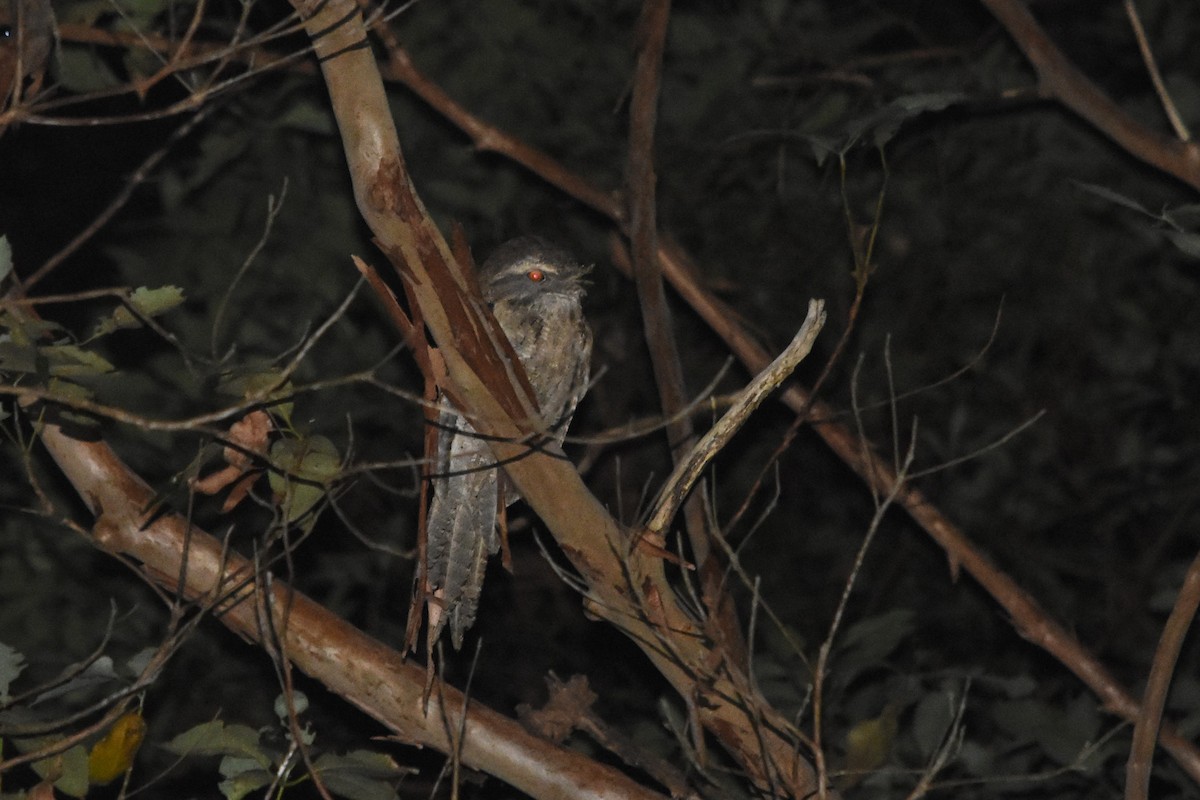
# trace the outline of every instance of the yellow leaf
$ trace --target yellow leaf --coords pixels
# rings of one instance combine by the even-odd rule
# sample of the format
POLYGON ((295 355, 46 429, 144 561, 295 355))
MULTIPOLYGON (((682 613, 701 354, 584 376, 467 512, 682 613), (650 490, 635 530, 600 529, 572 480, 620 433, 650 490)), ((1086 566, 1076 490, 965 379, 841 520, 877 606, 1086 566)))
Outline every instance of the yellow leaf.
POLYGON ((123 775, 130 767, 144 737, 146 724, 139 711, 131 711, 120 717, 106 735, 92 747, 88 760, 88 771, 90 782, 97 784, 106 784, 123 775))
POLYGON ((897 709, 889 703, 878 718, 861 721, 851 728, 846 737, 846 758, 847 786, 856 784, 868 773, 876 769, 884 764, 890 751, 898 729, 897 709))

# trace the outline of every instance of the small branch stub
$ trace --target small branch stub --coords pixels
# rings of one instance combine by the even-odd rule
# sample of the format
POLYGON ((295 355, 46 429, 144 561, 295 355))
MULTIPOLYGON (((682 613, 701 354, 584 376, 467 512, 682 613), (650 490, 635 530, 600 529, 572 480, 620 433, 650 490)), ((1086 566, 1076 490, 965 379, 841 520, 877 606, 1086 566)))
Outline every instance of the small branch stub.
POLYGON ((743 390, 729 409, 701 439, 686 458, 680 462, 660 492, 646 528, 653 538, 657 538, 670 522, 705 468, 759 406, 794 370, 809 353, 826 319, 824 301, 813 299, 810 303, 805 321, 789 346, 743 390))

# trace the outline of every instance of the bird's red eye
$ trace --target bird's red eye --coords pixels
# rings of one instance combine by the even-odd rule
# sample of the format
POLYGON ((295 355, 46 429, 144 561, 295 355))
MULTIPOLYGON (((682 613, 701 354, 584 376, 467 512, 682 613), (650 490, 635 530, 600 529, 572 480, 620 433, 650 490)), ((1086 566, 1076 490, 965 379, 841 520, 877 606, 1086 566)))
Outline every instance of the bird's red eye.
POLYGON ((527 272, 527 278, 534 283, 539 283, 545 280, 546 275, 542 270, 534 269, 527 272))

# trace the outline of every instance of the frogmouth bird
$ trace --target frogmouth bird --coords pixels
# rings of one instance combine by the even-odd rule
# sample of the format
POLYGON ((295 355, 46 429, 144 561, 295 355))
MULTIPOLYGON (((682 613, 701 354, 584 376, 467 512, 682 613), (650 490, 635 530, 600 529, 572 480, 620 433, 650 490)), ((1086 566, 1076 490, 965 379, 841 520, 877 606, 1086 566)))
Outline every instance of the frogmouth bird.
MULTIPOLYGON (((483 296, 523 366, 536 396, 540 418, 534 421, 540 435, 532 439, 531 448, 552 441, 560 446, 577 405, 588 385, 592 336, 582 312, 583 277, 589 271, 565 250, 539 237, 521 237, 499 246, 479 269, 479 283, 483 296)), ((431 644, 448 624, 455 649, 461 648, 463 634, 475 621, 487 558, 500 548, 497 519, 501 491, 505 507, 520 497, 506 482, 487 441, 479 437, 465 416, 447 409, 440 414, 432 500, 427 525, 427 572, 431 644)))

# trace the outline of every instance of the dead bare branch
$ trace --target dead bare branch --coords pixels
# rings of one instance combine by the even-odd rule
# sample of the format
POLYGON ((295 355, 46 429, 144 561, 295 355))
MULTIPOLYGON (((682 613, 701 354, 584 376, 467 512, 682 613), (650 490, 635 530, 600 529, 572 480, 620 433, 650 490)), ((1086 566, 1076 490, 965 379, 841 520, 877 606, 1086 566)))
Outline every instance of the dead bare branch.
POLYGON ((666 528, 704 469, 770 393, 789 377, 801 360, 808 355, 825 320, 824 303, 818 300, 811 300, 805 321, 788 347, 745 388, 735 403, 699 441, 678 465, 661 490, 646 526, 652 536, 660 540, 666 528))

